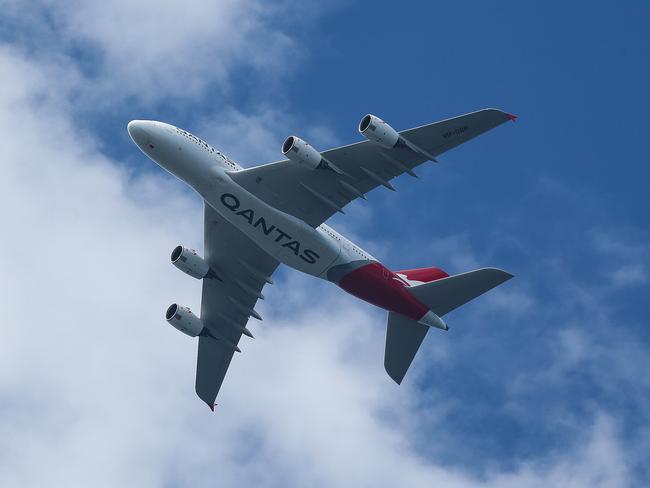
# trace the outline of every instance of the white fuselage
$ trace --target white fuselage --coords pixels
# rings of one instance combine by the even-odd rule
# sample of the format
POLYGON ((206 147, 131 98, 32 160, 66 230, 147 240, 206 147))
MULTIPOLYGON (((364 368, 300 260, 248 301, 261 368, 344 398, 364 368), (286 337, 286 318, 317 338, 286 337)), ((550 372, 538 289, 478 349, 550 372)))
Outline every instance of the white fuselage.
POLYGON ((270 255, 287 266, 317 277, 325 278, 328 269, 334 266, 348 263, 359 258, 360 253, 369 260, 375 259, 328 226, 323 224, 316 228, 267 204, 233 181, 228 174, 242 168, 208 144, 184 130, 161 122, 145 121, 135 121, 129 130, 134 140, 145 154, 161 166, 191 186, 213 209, 270 255))

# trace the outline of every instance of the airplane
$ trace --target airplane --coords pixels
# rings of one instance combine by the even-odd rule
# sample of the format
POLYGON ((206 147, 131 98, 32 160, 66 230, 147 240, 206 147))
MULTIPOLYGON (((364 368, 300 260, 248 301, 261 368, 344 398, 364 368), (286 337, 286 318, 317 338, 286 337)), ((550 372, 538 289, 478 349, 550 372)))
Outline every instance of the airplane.
POLYGON ((289 136, 282 145, 283 160, 245 169, 211 145, 186 130, 159 121, 135 120, 128 123, 128 134, 146 156, 194 189, 204 199, 204 256, 180 244, 171 252, 171 262, 180 270, 203 282, 200 318, 187 307, 174 303, 166 310, 165 317, 168 323, 188 336, 199 337, 195 387, 196 394, 214 411, 215 401, 235 352, 241 352, 239 342, 242 335, 253 337, 247 326, 250 317, 263 320, 255 308, 265 285, 273 283, 272 275, 280 263, 309 275, 332 282, 345 291, 388 312, 384 360, 385 371, 397 384, 401 383, 428 331, 432 328, 448 331, 444 315, 513 277, 510 273, 496 268, 484 268, 452 276, 436 267, 392 271, 370 254, 324 223, 334 214, 343 213, 345 205, 380 186, 395 191, 390 180, 404 173, 417 178, 414 168, 427 161, 437 162, 437 156, 507 121, 515 121, 516 116, 489 108, 399 132, 377 116, 369 114, 361 119, 357 129, 366 140, 321 152, 296 136, 289 136))

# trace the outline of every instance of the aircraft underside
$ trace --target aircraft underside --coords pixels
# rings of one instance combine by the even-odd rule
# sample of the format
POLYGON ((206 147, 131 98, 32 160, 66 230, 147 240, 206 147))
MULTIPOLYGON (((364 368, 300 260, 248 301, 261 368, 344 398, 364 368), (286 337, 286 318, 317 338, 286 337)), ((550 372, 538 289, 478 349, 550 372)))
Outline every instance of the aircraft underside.
POLYGON ((254 337, 247 325, 250 318, 262 319, 254 307, 265 285, 273 282, 272 274, 280 263, 313 276, 331 281, 350 294, 389 312, 384 365, 390 377, 397 383, 401 382, 428 330, 448 328, 442 316, 512 277, 509 273, 493 268, 485 268, 453 276, 433 267, 393 272, 368 253, 324 223, 334 213, 344 213, 344 206, 380 186, 394 191, 390 179, 402 174, 415 176, 414 169, 419 165, 515 117, 495 109, 486 109, 398 133, 377 116, 367 115, 360 122, 359 131, 368 141, 320 152, 298 137, 290 136, 281 147, 286 160, 245 169, 201 139, 178 127, 156 121, 133 121, 127 126, 132 139, 147 156, 196 190, 204 200, 204 257, 190 249, 178 245, 171 254, 172 263, 187 274, 203 281, 200 318, 187 308, 174 304, 167 309, 166 318, 169 323, 189 336, 199 338, 195 393, 212 408, 234 353, 239 351, 240 336, 254 337))

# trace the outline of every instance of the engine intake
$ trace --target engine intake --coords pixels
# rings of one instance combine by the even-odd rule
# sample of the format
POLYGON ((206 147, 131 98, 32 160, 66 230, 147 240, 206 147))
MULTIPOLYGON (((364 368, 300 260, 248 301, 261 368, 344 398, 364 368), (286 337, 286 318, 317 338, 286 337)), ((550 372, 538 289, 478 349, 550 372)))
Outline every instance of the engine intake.
POLYGON ((210 267, 206 261, 201 257, 197 253, 195 250, 186 248, 180 245, 171 252, 171 260, 172 264, 182 271, 191 276, 198 279, 202 279, 208 275, 210 271, 210 267))
POLYGON ((305 141, 295 136, 289 136, 284 142, 282 146, 282 152, 289 160, 305 165, 311 169, 315 169, 321 166, 324 162, 320 153, 305 141))
POLYGON ((358 129, 361 134, 369 140, 381 146, 389 149, 395 147, 400 139, 400 135, 391 126, 381 119, 371 114, 368 114, 362 118, 359 124, 358 129))
POLYGON ((191 337, 195 337, 201 334, 204 328, 202 321, 192 313, 188 307, 184 307, 174 303, 168 307, 165 315, 166 321, 178 330, 191 337))

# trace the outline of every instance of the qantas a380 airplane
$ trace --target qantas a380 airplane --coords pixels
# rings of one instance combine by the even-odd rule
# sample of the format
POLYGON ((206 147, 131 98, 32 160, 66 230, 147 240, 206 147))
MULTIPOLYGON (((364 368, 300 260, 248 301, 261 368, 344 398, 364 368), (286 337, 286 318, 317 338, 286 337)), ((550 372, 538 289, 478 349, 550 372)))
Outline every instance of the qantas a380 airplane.
POLYGON ((394 190, 389 180, 404 173, 414 176, 415 167, 493 128, 516 117, 496 109, 487 109, 399 132, 374 115, 367 115, 359 122, 358 131, 368 140, 321 152, 295 136, 289 136, 281 147, 286 160, 245 169, 201 139, 182 129, 162 122, 135 120, 128 123, 128 132, 135 143, 152 160, 193 188, 204 200, 204 258, 193 250, 178 245, 171 253, 172 264, 191 276, 203 281, 200 319, 186 307, 173 303, 166 311, 166 321, 182 332, 199 340, 195 390, 199 397, 213 410, 215 400, 242 334, 253 337, 246 326, 250 316, 262 320, 254 307, 265 284, 272 283, 271 276, 280 263, 313 276, 333 282, 349 293, 388 311, 388 318, 384 364, 389 376, 400 384, 429 328, 448 330, 442 316, 511 278, 511 274, 495 268, 485 268, 453 276, 435 267, 392 272, 371 255, 326 225, 325 221, 353 200, 380 186, 394 190))

